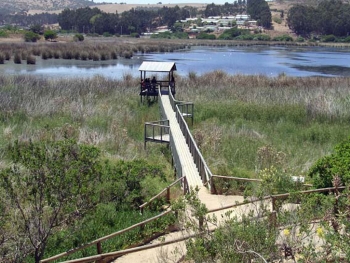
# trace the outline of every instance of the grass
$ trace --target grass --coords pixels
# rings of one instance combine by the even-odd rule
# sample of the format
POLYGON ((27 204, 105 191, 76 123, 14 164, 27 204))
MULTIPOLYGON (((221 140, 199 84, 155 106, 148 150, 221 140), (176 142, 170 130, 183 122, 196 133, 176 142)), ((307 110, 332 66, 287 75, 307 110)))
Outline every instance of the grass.
MULTIPOLYGON (((214 173, 225 173, 238 176, 249 174, 253 177, 259 166, 257 154, 260 148, 269 145, 286 155, 285 169, 294 175, 304 175, 315 161, 330 152, 335 145, 348 137, 350 113, 348 111, 350 104, 350 78, 323 78, 319 77, 297 78, 282 76, 271 78, 263 76, 245 76, 239 75, 231 76, 217 70, 199 77, 192 71, 188 77, 176 76, 179 99, 192 100, 195 104, 195 122, 193 133, 209 166, 214 173)), ((150 107, 139 103, 138 92, 138 79, 127 75, 121 80, 109 80, 102 77, 80 80, 45 80, 37 78, 18 76, 0 78, 2 103, 0 103, 1 129, 7 131, 6 135, 0 136, 1 148, 9 141, 18 138, 27 138, 40 139, 43 135, 58 139, 68 132, 82 142, 91 143, 106 150, 109 154, 119 156, 126 159, 139 158, 157 159, 159 152, 152 152, 152 157, 143 152, 143 126, 145 122, 160 119, 157 104, 150 107)), ((161 149, 156 146, 152 151, 161 149)))
MULTIPOLYGON (((257 154, 260 148, 269 145, 286 155, 285 169, 294 175, 305 175, 310 167, 315 161, 331 151, 335 145, 348 137, 350 114, 348 110, 350 103, 349 78, 323 78, 319 77, 297 78, 282 76, 274 78, 259 76, 228 75, 220 70, 199 76, 192 72, 186 77, 176 76, 178 98, 193 101, 195 105, 195 124, 193 128, 193 134, 209 166, 215 174, 257 177, 256 173, 259 166, 257 154)), ((96 77, 92 79, 52 80, 20 76, 0 77, 2 100, 0 104, 1 129, 6 132, 0 138, 1 147, 18 138, 31 138, 37 140, 43 137, 61 138, 67 133, 83 142, 93 144, 105 150, 112 157, 129 159, 142 157, 151 160, 157 160, 161 146, 149 147, 152 154, 143 151, 143 126, 145 122, 160 119, 157 104, 150 107, 139 103, 138 92, 138 79, 127 75, 121 80, 109 80, 102 77, 96 77)))
MULTIPOLYGON (((295 78, 283 75, 273 78, 258 75, 254 76, 230 75, 220 71, 216 71, 199 76, 193 71, 186 77, 176 76, 177 99, 195 102, 195 124, 191 129, 208 165, 214 174, 248 177, 256 177, 261 164, 263 149, 270 146, 285 157, 283 161, 283 169, 293 175, 305 175, 312 164, 321 157, 331 152, 334 146, 349 136, 350 78, 323 78, 319 77, 295 78)), ((6 163, 3 159, 5 146, 15 140, 41 140, 46 138, 59 139, 64 137, 75 138, 80 142, 94 145, 101 149, 105 157, 111 160, 125 160, 144 159, 153 164, 164 164, 168 177, 173 175, 169 150, 166 146, 153 144, 144 151, 143 146, 143 126, 146 121, 160 120, 158 105, 148 106, 139 102, 139 79, 126 75, 120 80, 110 80, 99 76, 89 79, 45 79, 27 76, 6 76, 0 75, 0 162, 3 167, 6 163)), ((68 248, 81 244, 77 240, 91 240, 96 237, 89 233, 82 233, 73 243, 67 244, 68 248)), ((128 240, 122 244, 132 244, 134 237, 126 237, 128 240)), ((100 214, 112 214, 109 207, 104 207, 107 211, 100 214)), ((110 229, 101 229, 100 233, 110 233, 110 229)), ((113 229, 126 227, 121 225, 113 229)), ((101 226, 109 223, 101 222, 101 226)))
POLYGON ((192 72, 186 78, 177 77, 178 95, 195 103, 195 125, 193 129, 193 133, 209 166, 214 174, 256 177, 259 165, 258 160, 258 152, 260 148, 269 145, 286 155, 285 169, 293 175, 305 175, 312 164, 321 157, 331 152, 335 145, 348 137, 350 115, 347 109, 350 103, 349 78, 323 78, 319 77, 297 78, 282 76, 271 78, 263 76, 248 76, 238 75, 232 76, 220 71, 216 71, 204 75, 199 78, 192 72))

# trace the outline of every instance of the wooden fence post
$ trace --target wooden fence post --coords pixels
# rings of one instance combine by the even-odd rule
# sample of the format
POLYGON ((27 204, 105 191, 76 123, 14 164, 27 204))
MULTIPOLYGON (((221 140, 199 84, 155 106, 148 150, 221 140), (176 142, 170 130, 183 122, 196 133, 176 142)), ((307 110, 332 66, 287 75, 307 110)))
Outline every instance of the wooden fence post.
POLYGON ((272 210, 272 211, 276 211, 276 199, 272 196, 271 196, 272 210))
MULTIPOLYGON (((101 242, 97 242, 96 247, 97 245, 97 254, 102 254, 102 247, 101 242)), ((102 259, 101 259, 96 262, 101 263, 102 263, 102 259)))
POLYGON ((202 215, 200 215, 199 218, 199 230, 202 231, 203 231, 204 220, 204 216, 202 215))
POLYGON ((216 194, 216 188, 215 190, 214 179, 212 175, 209 180, 210 180, 209 184, 210 183, 211 194, 216 194))
POLYGON ((277 224, 277 212, 274 210, 270 213, 269 218, 270 226, 274 228, 276 228, 277 224))
POLYGON ((170 187, 167 187, 167 194, 166 199, 167 197, 167 202, 170 203, 170 187))

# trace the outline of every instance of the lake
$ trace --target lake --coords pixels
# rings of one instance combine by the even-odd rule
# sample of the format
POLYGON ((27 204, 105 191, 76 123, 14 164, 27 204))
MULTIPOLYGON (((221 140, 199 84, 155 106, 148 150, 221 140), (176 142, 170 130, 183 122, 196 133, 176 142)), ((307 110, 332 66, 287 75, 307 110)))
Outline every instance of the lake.
POLYGON ((283 74, 299 77, 316 76, 332 77, 339 76, 350 76, 350 48, 308 47, 263 46, 225 47, 211 47, 199 46, 184 50, 177 51, 169 53, 156 53, 146 54, 136 53, 132 59, 128 59, 120 58, 116 60, 98 61, 88 61, 55 59, 43 60, 38 57, 36 65, 16 64, 11 61, 0 66, 0 74, 27 74, 52 78, 85 77, 92 77, 96 75, 101 75, 110 78, 117 79, 129 74, 139 78, 140 75, 138 69, 143 61, 171 61, 176 62, 178 75, 187 76, 190 72, 194 72, 199 75, 216 70, 221 70, 233 75, 236 74, 253 75, 260 74, 273 77, 283 74))

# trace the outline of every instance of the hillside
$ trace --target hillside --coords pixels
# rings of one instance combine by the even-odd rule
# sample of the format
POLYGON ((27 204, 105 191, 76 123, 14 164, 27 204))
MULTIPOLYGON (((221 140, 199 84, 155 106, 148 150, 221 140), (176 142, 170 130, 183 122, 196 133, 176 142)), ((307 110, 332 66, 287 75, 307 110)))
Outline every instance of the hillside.
POLYGON ((95 5, 92 1, 88 0, 0 0, 0 13, 5 13, 28 12, 29 10, 52 11, 57 10, 61 10, 68 7, 71 8, 75 8, 84 7, 88 6, 95 5))

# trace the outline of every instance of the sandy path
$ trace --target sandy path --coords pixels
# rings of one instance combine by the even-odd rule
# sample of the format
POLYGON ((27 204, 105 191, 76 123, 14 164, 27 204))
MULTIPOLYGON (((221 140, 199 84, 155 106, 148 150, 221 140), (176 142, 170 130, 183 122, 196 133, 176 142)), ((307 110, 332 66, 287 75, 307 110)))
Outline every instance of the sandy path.
MULTIPOLYGON (((165 262, 177 262, 186 254, 186 250, 185 241, 181 241, 179 242, 155 248, 151 248, 149 249, 125 255, 119 258, 114 261, 116 263, 121 263, 138 262, 142 263, 165 262)), ((223 207, 235 204, 236 202, 240 203, 244 200, 242 196, 233 196, 215 195, 211 195, 205 187, 202 187, 197 195, 200 199, 206 206, 209 210, 223 207)), ((193 234, 185 229, 184 230, 168 234, 153 241, 149 244, 157 244, 171 240, 180 239, 187 236, 193 234)), ((217 220, 224 219, 224 214, 228 210, 223 210, 218 212, 212 213, 211 215, 216 214, 214 215, 219 219, 217 220)), ((215 228, 215 226, 211 225, 210 228, 215 228)), ((237 210, 244 211, 239 209, 237 210)))

